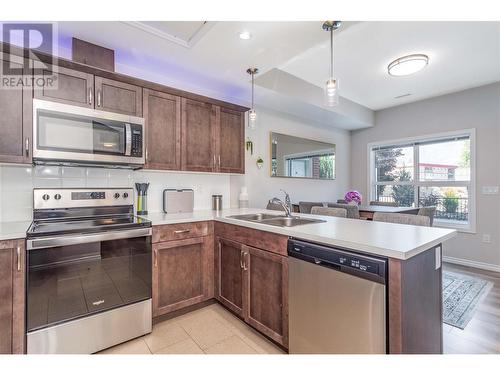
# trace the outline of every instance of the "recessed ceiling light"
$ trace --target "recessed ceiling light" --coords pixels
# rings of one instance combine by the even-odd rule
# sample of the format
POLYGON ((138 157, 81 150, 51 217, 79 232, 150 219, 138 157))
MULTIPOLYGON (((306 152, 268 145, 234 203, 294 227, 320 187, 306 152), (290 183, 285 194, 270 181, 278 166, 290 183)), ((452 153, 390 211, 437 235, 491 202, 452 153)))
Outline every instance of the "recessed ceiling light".
POLYGON ((242 31, 244 32, 240 32, 239 35, 240 39, 247 40, 251 39, 252 36, 250 32, 246 31, 242 31))
POLYGON ((428 65, 429 59, 428 55, 420 54, 413 54, 411 55, 404 56, 395 60, 388 65, 388 71, 389 75, 396 76, 404 76, 412 74, 417 72, 421 70, 428 65))

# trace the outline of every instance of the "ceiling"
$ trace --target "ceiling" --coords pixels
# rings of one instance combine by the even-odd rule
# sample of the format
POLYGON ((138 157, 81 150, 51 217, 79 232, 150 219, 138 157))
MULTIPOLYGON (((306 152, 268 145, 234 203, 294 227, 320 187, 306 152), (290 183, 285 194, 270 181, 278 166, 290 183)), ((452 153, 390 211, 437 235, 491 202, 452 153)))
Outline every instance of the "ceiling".
MULTIPOLYGON (((73 36, 116 50, 117 71, 224 99, 247 105, 250 94, 249 76, 245 73, 248 67, 259 67, 260 77, 269 72, 283 71, 274 77, 287 75, 320 92, 328 75, 329 35, 321 29, 322 22, 166 22, 58 22, 58 30, 61 56, 70 57, 69 47, 73 36), (251 40, 241 40, 238 35, 240 31, 249 31, 252 35, 251 40)), ((500 22, 344 22, 335 37, 335 74, 340 83, 340 92, 347 108, 340 117, 334 117, 340 110, 325 108, 322 102, 308 99, 299 104, 300 94, 292 98, 283 85, 268 83, 256 89, 256 102, 260 105, 286 111, 348 129, 352 129, 374 125, 366 116, 366 111, 376 110, 486 84, 500 80, 500 22), (408 77, 392 77, 387 74, 387 66, 393 59, 412 53, 426 53, 430 58, 430 64, 423 70, 408 77), (364 119, 356 118, 359 108, 351 112, 355 106, 363 107, 364 119), (351 116, 355 121, 341 120, 351 116), (394 97, 409 94, 398 99, 394 97)))

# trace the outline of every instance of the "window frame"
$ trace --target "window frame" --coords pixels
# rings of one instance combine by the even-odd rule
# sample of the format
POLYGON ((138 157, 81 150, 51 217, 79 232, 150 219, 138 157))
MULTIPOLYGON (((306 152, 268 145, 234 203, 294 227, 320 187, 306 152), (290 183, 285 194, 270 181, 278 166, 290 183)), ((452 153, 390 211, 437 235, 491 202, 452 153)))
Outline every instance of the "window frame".
POLYGON ((401 138, 387 141, 371 142, 367 144, 367 190, 370 200, 374 200, 376 195, 375 193, 377 185, 409 185, 414 186, 415 191, 414 200, 417 208, 419 196, 418 191, 418 187, 467 187, 469 194, 469 219, 467 224, 458 224, 448 223, 443 220, 434 220, 435 226, 440 227, 456 229, 461 232, 472 233, 476 233, 476 147, 475 128, 460 130, 405 138, 401 138), (395 181, 377 182, 376 177, 375 159, 373 150, 378 147, 396 146, 408 146, 413 143, 432 141, 447 140, 454 137, 462 137, 468 135, 470 144, 470 181, 421 181, 418 168, 420 159, 419 156, 419 148, 414 145, 413 152, 413 181, 403 181, 395 183, 395 181))

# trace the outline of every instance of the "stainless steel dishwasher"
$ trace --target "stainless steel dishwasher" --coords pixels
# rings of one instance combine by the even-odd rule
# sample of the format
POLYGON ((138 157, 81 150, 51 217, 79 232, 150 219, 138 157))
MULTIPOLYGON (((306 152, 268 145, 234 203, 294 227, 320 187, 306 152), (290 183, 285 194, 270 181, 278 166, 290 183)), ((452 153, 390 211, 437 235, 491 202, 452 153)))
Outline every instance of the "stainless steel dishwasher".
POLYGON ((387 259, 358 254, 350 251, 320 245, 293 239, 288 241, 289 283, 289 349, 292 354, 306 353, 315 354, 351 354, 386 353, 386 279, 387 259))

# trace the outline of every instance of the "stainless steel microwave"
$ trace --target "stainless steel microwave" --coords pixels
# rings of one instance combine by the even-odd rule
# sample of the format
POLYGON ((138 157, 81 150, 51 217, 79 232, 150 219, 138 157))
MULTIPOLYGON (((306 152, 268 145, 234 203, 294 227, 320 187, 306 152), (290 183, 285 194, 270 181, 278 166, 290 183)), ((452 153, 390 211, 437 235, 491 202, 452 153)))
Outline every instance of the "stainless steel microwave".
POLYGON ((33 104, 33 159, 35 164, 78 165, 102 166, 140 169, 145 163, 145 141, 144 122, 143 118, 108 112, 87 108, 34 99, 33 104))

